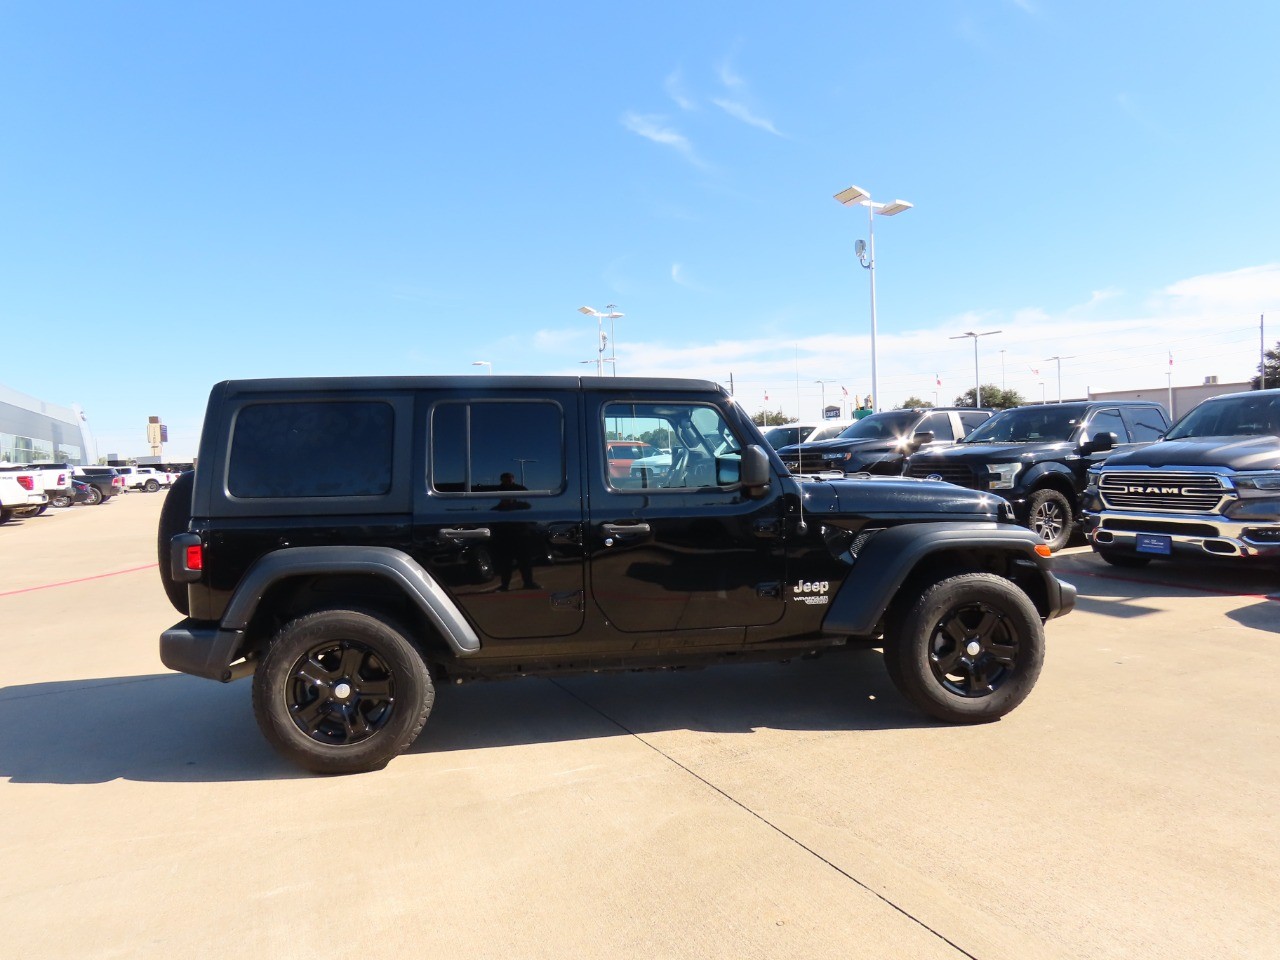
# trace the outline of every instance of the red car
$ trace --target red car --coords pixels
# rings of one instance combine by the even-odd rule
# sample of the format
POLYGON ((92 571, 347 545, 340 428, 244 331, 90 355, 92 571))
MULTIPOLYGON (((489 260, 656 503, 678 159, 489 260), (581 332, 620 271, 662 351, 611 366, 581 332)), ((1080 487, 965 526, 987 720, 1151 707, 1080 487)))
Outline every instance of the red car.
POLYGON ((631 465, 635 460, 654 455, 659 452, 649 444, 641 441, 621 440, 607 440, 606 445, 606 453, 608 462, 609 476, 614 479, 625 479, 629 477, 631 465))

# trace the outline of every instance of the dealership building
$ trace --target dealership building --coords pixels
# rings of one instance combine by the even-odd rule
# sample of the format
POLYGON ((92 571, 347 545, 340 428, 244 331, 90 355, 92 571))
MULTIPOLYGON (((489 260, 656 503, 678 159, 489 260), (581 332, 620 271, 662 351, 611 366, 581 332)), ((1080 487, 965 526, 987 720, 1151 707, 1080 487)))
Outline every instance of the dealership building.
POLYGON ((66 407, 47 403, 0 384, 0 463, 27 463, 41 461, 67 462, 73 464, 91 464, 96 462, 98 454, 84 415, 78 406, 66 407))

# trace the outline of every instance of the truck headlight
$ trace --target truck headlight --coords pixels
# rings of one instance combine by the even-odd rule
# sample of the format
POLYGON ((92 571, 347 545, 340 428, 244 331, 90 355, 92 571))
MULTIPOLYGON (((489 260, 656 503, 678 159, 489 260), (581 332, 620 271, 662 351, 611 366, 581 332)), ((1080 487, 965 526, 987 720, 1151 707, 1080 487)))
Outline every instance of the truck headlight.
POLYGON ((1234 478, 1237 492, 1241 498, 1269 497, 1273 498, 1280 497, 1280 471, 1260 471, 1258 472, 1237 474, 1234 478))
POLYGON ((1015 463, 994 465, 987 467, 990 476, 989 489, 1011 489, 1014 485, 1015 478, 1024 465, 1020 462, 1015 463))

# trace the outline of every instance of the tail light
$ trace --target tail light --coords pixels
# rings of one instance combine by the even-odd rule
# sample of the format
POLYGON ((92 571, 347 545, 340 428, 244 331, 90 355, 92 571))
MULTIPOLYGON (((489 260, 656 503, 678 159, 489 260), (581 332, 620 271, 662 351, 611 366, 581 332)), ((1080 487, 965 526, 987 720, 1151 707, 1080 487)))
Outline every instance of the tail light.
POLYGON ((17 480, 18 484, 24 489, 28 491, 34 491, 34 481, 32 475, 18 475, 17 480))
POLYGON ((203 553, 201 544, 187 545, 185 551, 185 558, 186 566, 189 570, 198 571, 203 569, 203 553))

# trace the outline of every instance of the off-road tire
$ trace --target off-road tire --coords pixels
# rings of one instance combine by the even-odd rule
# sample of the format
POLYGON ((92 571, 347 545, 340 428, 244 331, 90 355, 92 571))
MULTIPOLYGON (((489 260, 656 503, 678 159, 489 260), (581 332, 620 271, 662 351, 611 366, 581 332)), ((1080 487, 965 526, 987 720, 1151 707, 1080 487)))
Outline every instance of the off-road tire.
POLYGON ((157 530, 157 549, 159 573, 166 595, 177 611, 185 616, 190 614, 188 594, 186 584, 174 581, 170 567, 170 542, 176 534, 187 532, 191 516, 192 491, 194 480, 194 472, 188 472, 181 475, 170 488, 161 509, 157 530))
POLYGON ((101 491, 96 485, 90 484, 86 502, 87 505, 97 505, 102 503, 105 498, 101 491))
POLYGON ((425 660, 401 627, 380 615, 359 610, 335 609, 312 613, 289 622, 276 633, 253 678, 254 715, 267 741, 282 755, 307 770, 327 774, 346 774, 378 770, 409 747, 421 732, 434 704, 434 686, 425 660))
POLYGON ((1007 579, 990 573, 966 573, 936 582, 892 619, 883 650, 889 675, 901 693, 922 712, 948 723, 969 724, 993 721, 1009 713, 1027 697, 1039 676, 1044 656, 1043 628, 1039 613, 1024 592, 1007 579))
POLYGON ((158 491, 160 486, 159 482, 154 479, 149 479, 145 481, 144 488, 147 493, 154 493, 158 491))
POLYGON ((1056 552, 1066 547, 1070 540, 1074 529, 1075 518, 1071 504, 1067 497, 1056 489, 1044 488, 1033 493, 1027 502, 1026 526, 1047 542, 1052 552, 1056 552))

